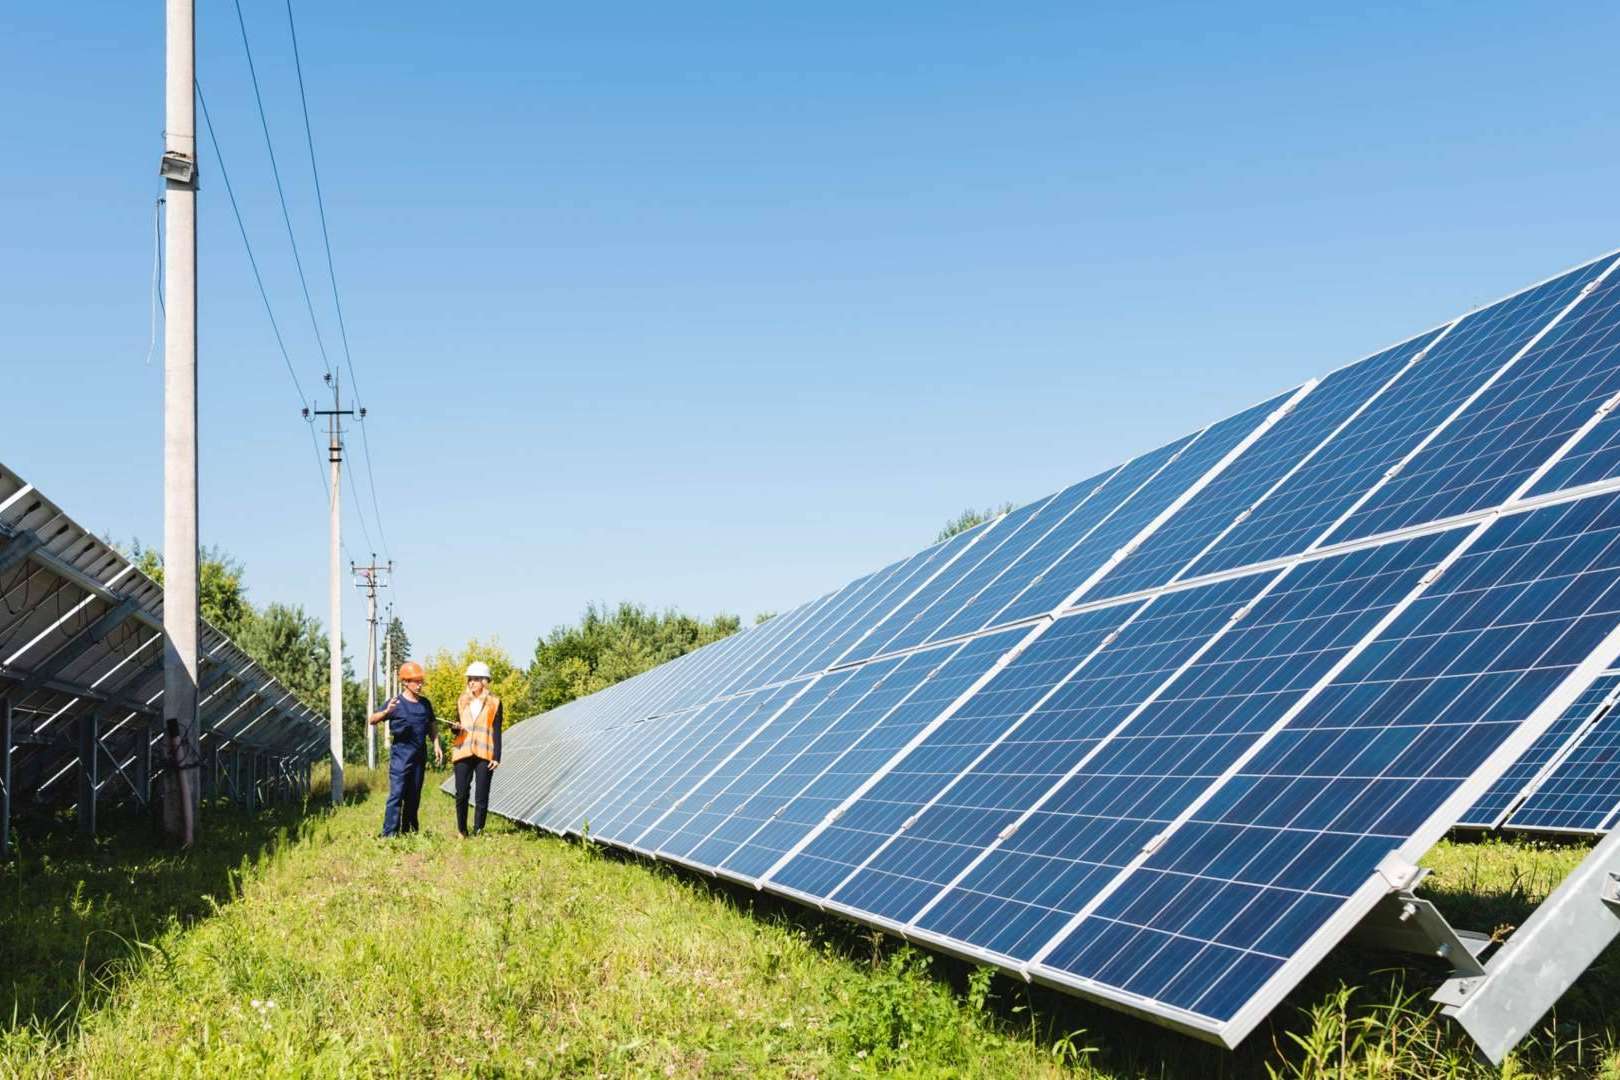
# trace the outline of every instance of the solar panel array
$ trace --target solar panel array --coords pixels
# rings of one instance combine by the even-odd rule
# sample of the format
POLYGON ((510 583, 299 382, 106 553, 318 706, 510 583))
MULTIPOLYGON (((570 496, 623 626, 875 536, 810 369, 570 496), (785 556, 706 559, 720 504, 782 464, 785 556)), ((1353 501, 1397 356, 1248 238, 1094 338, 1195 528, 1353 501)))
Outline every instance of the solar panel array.
MULTIPOLYGON (((162 589, 117 551, 78 525, 40 492, 12 472, 0 466, 0 716, 9 716, 9 732, 0 742, 0 789, 8 816, 29 807, 49 810, 82 801, 87 780, 101 803, 146 799, 155 761, 163 761, 161 699, 163 691, 162 589)), ((215 755, 228 755, 230 767, 247 766, 224 777, 269 792, 298 782, 293 773, 324 752, 328 725, 215 628, 202 625, 199 708, 206 754, 204 780, 218 778, 215 755)))
MULTIPOLYGON (((563 834, 577 834, 764 888, 1234 1046, 1392 887, 1392 881, 1491 790, 1501 813, 1553 762, 1596 778, 1620 734, 1604 727, 1620 642, 1620 281, 1612 254, 1456 319, 899 561, 761 625, 514 727, 492 799, 496 812, 563 834)), ((1620 791, 1543 785, 1516 810, 1523 815, 1620 804, 1620 791)))

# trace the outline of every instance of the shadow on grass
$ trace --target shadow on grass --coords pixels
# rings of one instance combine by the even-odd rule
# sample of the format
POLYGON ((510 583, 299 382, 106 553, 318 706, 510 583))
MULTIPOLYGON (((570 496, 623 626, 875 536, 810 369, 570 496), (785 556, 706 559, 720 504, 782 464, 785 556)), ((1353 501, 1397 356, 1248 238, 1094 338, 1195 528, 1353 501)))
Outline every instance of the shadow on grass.
MULTIPOLYGON (((276 803, 251 816, 224 799, 206 804, 198 843, 184 853, 165 846, 147 812, 107 812, 94 839, 77 838, 66 819, 33 819, 15 834, 16 857, 0 865, 0 1030, 11 1027, 59 1028, 99 1003, 128 975, 158 953, 150 944, 171 927, 190 925, 235 898, 247 868, 284 845, 306 837, 328 807, 329 787, 314 790, 308 802, 276 803)), ((363 776, 347 786, 344 803, 358 803, 369 797, 369 781, 363 776)))
MULTIPOLYGON (((1373 1043, 1386 1062, 1425 1063, 1392 1070, 1389 1075, 1499 1075, 1473 1058, 1473 1045, 1464 1033, 1437 1016, 1428 996, 1450 974, 1449 966, 1410 955, 1345 944, 1336 949, 1234 1050, 1203 1042, 1066 993, 997 973, 983 1007, 994 1025, 1008 1035, 1022 1035, 1059 1060, 1082 1055, 1093 1066, 1120 1075, 1207 1080, 1230 1077, 1320 1075, 1319 1044, 1327 1033, 1340 1053, 1354 1036, 1364 1053, 1373 1043)), ((1612 1003, 1620 994, 1620 945, 1606 950, 1520 1050, 1526 1066, 1535 1071, 1585 1073, 1593 1054, 1611 1050, 1620 1039, 1612 1003)), ((650 865, 694 891, 745 914, 786 926, 852 964, 878 969, 908 944, 892 935, 775 895, 667 862, 650 865)), ((1473 874, 1449 874, 1425 892, 1457 926, 1505 932, 1523 921, 1562 878, 1536 866, 1508 865, 1473 874)), ((962 1000, 970 1000, 970 979, 977 965, 942 954, 917 950, 928 957, 927 970, 962 1000)), ((645 867, 650 863, 634 853, 592 842, 586 844, 596 856, 645 867)), ((533 828, 534 836, 556 838, 533 828)), ((1569 853, 1579 860, 1579 843, 1569 853)))

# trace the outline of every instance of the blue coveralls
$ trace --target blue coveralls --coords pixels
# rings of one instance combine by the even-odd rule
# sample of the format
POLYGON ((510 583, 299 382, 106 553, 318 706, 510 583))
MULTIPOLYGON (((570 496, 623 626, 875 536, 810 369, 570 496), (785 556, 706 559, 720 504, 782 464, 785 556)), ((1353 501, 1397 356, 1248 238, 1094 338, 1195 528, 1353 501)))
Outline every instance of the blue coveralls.
POLYGON ((418 813, 427 759, 426 740, 434 719, 431 703, 425 697, 413 702, 401 695, 388 720, 393 741, 389 764, 390 790, 386 804, 382 835, 390 836, 419 831, 418 813))

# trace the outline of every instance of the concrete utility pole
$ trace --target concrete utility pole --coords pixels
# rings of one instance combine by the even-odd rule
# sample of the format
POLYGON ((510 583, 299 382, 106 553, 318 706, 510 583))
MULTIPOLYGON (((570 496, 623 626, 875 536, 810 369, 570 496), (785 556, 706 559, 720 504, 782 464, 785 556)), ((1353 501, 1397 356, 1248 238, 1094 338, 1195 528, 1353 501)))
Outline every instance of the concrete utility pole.
POLYGON ((165 746, 170 760, 164 783, 164 827, 169 838, 185 847, 194 842, 200 800, 196 771, 200 758, 197 723, 198 683, 198 571, 196 198, 197 188, 194 79, 194 0, 166 0, 166 75, 164 147, 159 170, 165 182, 166 241, 164 407, 164 690, 165 746))
MULTIPOLYGON (((392 562, 378 566, 373 552, 371 565, 361 567, 351 563, 351 572, 356 576, 355 585, 365 590, 367 599, 367 623, 368 627, 366 689, 366 711, 368 718, 377 708, 376 681, 377 659, 377 589, 388 587, 388 581, 382 575, 392 574, 392 562)), ((376 727, 367 723, 367 768, 376 768, 376 727)))
MULTIPOLYGON (((341 481, 342 441, 341 417, 355 414, 354 410, 346 410, 341 407, 340 382, 332 373, 324 377, 332 389, 333 407, 328 410, 314 410, 314 415, 329 417, 330 498, 329 581, 329 657, 331 796, 333 806, 341 805, 343 796, 343 755, 342 704, 343 684, 341 615, 341 481)), ((306 419, 312 411, 304 409, 306 419)))
MULTIPOLYGON (((391 700, 394 694, 394 667, 392 655, 392 646, 393 606, 391 602, 387 605, 387 615, 383 649, 384 656, 383 660, 384 700, 391 700)), ((383 725, 385 742, 385 750, 391 750, 391 732, 387 724, 383 725)), ((0 708, 5 707, 0 703, 0 708)))

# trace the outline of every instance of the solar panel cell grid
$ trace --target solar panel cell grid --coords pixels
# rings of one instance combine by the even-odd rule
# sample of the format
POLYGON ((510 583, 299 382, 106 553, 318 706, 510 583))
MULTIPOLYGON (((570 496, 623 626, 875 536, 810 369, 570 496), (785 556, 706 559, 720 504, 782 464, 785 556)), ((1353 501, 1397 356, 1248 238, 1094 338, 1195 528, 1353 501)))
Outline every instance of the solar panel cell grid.
POLYGON ((1606 352, 1591 353, 1591 329, 1601 337, 1614 316, 1605 303, 1592 308, 1582 294, 1612 262, 1606 258, 1468 318, 1437 349, 1450 355, 1460 349, 1499 370, 1495 381, 1341 526, 1330 539, 1339 542, 1464 513, 1504 501, 1620 384, 1620 372, 1606 352), (1579 305, 1536 343, 1536 338, 1573 304, 1579 305))
POLYGON ((1606 707, 1608 695, 1620 684, 1620 674, 1605 674, 1594 681, 1499 779, 1492 784, 1459 821, 1458 825, 1485 828, 1495 828, 1548 766, 1554 762, 1606 707))
POLYGON ((1307 564, 1265 583, 1272 587, 1168 685, 1159 688, 1129 722, 1032 808, 1016 831, 917 921, 924 927, 1022 960, 1031 956, 1241 755, 1250 749, 1377 625, 1459 541, 1457 534, 1437 534, 1307 564))
POLYGON ((772 875, 773 882, 816 897, 832 896, 841 882, 907 826, 906 822, 950 789, 956 779, 1003 737, 1015 731, 1020 720, 1142 606, 1125 604, 1063 618, 1017 657, 799 853, 772 875))
POLYGON ((1130 502, 1133 495, 1149 484, 1201 436, 1201 432, 1181 438, 1140 456, 1105 475, 1098 490, 1068 516, 1054 522, 1017 560, 998 574, 934 631, 932 640, 938 641, 984 629, 1021 592, 1040 581, 1069 551, 1085 541, 1130 502))
POLYGON ((666 856, 691 860, 694 849, 728 818, 752 794, 756 766, 786 738, 795 732, 801 720, 843 689, 855 674, 855 668, 816 677, 771 718, 756 736, 733 753, 716 757, 701 780, 672 806, 669 812, 635 840, 637 845, 666 856))
POLYGON ((1260 432, 1275 413, 1295 395, 1290 392, 1267 401, 1212 426, 1130 497, 1122 508, 1060 558, 1043 576, 1011 601, 987 625, 995 625, 1054 611, 1106 565, 1107 561, 1183 497, 1245 441, 1260 432))
MULTIPOLYGON (((1620 714, 1602 704, 1591 713, 1596 719, 1563 760, 1508 818, 1509 828, 1578 833, 1593 833, 1611 829, 1620 803, 1620 714)), ((1620 676, 1603 679, 1613 688, 1620 683, 1620 676)))
POLYGON ((1129 886, 1109 895, 1046 960, 1047 967, 1218 1019, 1231 1019, 1371 876, 1384 856, 1409 844, 1498 748, 1563 686, 1570 701, 1581 687, 1569 679, 1579 664, 1592 665, 1596 648, 1620 652, 1608 638, 1620 620, 1620 500, 1610 495, 1499 519, 1365 650, 1302 709, 1131 874, 1129 886), (1170 949, 1199 976, 1170 975, 1156 957, 1170 949))
POLYGON ((927 676, 885 713, 861 706, 806 749, 774 783, 768 805, 775 804, 771 815, 723 865, 727 869, 755 878, 769 870, 864 781, 892 758, 914 736, 986 674, 996 662, 1026 634, 1022 629, 971 640, 950 652, 949 659, 932 664, 927 676), (876 716, 864 729, 849 720, 862 712, 876 716), (800 785, 800 777, 812 777, 800 785))
POLYGON ((1386 472, 1411 453, 1562 309, 1609 262, 1606 258, 1461 318, 1430 346, 1420 361, 1334 439, 1333 450, 1305 464, 1192 568, 1192 575, 1210 573, 1302 552, 1380 481, 1386 472))
POLYGON ((1184 572, 1204 549, 1267 495, 1271 488, 1305 463, 1345 422, 1401 373, 1414 356, 1439 334, 1436 330, 1331 374, 1237 460, 1087 593, 1088 600, 1127 594, 1165 584, 1184 572))
POLYGON ((966 868, 998 835, 1139 706, 1265 583, 1258 578, 1246 578, 1159 598, 1120 630, 1117 637, 1071 676, 1058 665, 1045 669, 1045 675, 1062 685, 1013 735, 1004 739, 959 778, 946 796, 918 814, 914 822, 833 895, 834 899, 903 923, 966 868))

